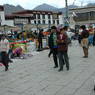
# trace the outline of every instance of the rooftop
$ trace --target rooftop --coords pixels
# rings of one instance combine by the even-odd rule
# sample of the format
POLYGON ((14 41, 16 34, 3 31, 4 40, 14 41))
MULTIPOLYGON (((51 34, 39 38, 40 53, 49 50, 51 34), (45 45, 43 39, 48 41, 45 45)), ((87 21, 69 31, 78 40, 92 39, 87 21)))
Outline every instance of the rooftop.
POLYGON ((35 14, 41 14, 39 13, 44 14, 63 14, 60 12, 46 11, 36 10, 23 10, 25 11, 15 12, 12 14, 26 14, 26 13, 30 14, 34 13, 35 14))

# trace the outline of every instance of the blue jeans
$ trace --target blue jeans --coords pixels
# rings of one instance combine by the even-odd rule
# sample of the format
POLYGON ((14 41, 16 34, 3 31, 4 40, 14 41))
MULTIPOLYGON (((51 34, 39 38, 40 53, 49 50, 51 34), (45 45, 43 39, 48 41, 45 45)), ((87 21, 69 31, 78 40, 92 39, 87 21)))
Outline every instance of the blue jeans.
POLYGON ((89 39, 89 45, 91 45, 92 44, 93 46, 93 37, 95 36, 91 35, 90 35, 88 39, 89 39))

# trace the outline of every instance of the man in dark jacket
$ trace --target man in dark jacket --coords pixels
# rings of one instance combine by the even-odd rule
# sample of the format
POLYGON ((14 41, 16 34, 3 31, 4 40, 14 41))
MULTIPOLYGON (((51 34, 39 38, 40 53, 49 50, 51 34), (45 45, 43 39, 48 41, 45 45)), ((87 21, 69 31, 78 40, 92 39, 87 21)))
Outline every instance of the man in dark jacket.
POLYGON ((43 34, 43 30, 42 28, 39 32, 38 37, 38 43, 39 43, 38 47, 38 51, 42 50, 43 46, 42 42, 43 34))
POLYGON ((95 46, 95 31, 94 29, 94 33, 93 42, 93 46, 95 46))
POLYGON ((69 69, 69 64, 68 51, 68 37, 66 31, 67 31, 67 27, 63 27, 65 28, 62 28, 59 35, 58 36, 58 41, 57 39, 58 47, 58 51, 59 61, 59 65, 60 67, 59 72, 62 71, 63 71, 63 67, 66 63, 66 67, 68 71, 69 69))
POLYGON ((54 26, 52 26, 51 29, 51 33, 49 39, 49 46, 53 54, 53 59, 55 64, 54 68, 57 68, 58 67, 57 54, 57 28, 54 26))
POLYGON ((50 37, 51 33, 51 29, 50 31, 50 35, 49 35, 48 40, 48 44, 50 51, 48 55, 49 58, 53 52, 52 51, 51 45, 51 41, 50 37))

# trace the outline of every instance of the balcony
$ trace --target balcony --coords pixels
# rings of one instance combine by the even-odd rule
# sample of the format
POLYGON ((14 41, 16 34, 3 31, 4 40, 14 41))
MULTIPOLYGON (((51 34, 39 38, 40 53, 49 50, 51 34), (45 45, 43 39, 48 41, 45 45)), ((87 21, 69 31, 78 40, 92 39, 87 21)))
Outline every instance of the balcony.
POLYGON ((83 13, 77 13, 75 14, 77 15, 72 18, 76 21, 84 21, 95 20, 95 12, 93 11, 89 12, 83 13))

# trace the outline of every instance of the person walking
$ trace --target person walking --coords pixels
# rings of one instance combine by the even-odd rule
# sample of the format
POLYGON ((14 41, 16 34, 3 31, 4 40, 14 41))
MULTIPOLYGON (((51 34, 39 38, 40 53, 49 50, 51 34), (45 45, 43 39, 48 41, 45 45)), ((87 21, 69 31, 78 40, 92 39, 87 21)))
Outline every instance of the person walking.
POLYGON ((50 41, 51 29, 50 31, 50 35, 48 37, 48 45, 50 50, 48 54, 48 57, 50 57, 53 52, 52 53, 51 41, 50 41))
POLYGON ((94 29, 94 33, 93 42, 93 46, 95 46, 95 31, 94 29))
POLYGON ((59 63, 60 69, 57 71, 60 71, 58 72, 63 71, 63 67, 66 63, 66 67, 68 71, 69 69, 69 64, 68 51, 68 37, 66 32, 68 28, 66 25, 65 27, 61 29, 59 34, 58 37, 57 41, 58 45, 58 51, 59 63))
POLYGON ((55 65, 54 68, 58 68, 57 53, 57 30, 56 26, 52 26, 51 29, 51 33, 49 39, 49 46, 53 55, 54 65, 55 65))
POLYGON ((81 43, 81 45, 83 49, 84 54, 83 58, 88 58, 88 52, 89 44, 88 46, 89 42, 88 41, 89 33, 86 29, 86 27, 87 26, 83 25, 79 28, 82 29, 81 38, 82 38, 81 43))
POLYGON ((8 55, 9 47, 9 42, 6 38, 5 35, 2 35, 0 43, 0 47, 1 59, 2 64, 5 66, 5 71, 7 71, 9 66, 9 59, 8 55))
POLYGON ((91 45, 92 47, 93 43, 94 31, 93 26, 89 26, 89 30, 87 31, 89 31, 89 35, 88 39, 89 43, 89 47, 91 45))
POLYGON ((38 45, 39 43, 38 47, 38 51, 41 51, 43 47, 42 41, 43 35, 44 37, 43 33, 43 29, 42 28, 39 32, 38 37, 38 45))

